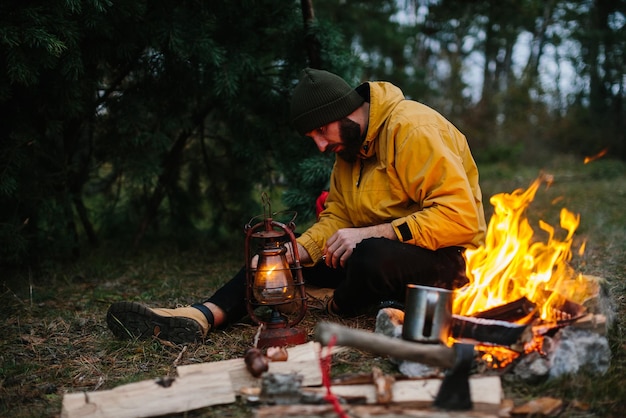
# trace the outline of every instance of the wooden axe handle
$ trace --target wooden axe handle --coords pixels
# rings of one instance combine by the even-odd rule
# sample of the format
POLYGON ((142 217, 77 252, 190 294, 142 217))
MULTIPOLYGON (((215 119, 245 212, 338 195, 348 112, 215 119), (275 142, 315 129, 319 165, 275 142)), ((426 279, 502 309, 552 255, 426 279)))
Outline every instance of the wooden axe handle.
POLYGON ((455 365, 456 354, 454 348, 439 344, 425 344, 407 341, 397 338, 388 337, 384 335, 362 330, 350 328, 336 323, 320 322, 315 329, 314 340, 325 346, 329 344, 333 336, 336 336, 335 345, 352 347, 380 355, 385 355, 399 359, 417 362, 437 367, 449 369, 455 365))

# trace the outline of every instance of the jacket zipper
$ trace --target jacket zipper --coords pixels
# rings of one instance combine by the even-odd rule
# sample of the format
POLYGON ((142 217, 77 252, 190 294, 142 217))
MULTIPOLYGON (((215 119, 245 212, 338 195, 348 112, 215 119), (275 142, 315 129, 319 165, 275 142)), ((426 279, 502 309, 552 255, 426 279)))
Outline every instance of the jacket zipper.
POLYGON ((359 175, 356 183, 356 187, 359 188, 359 187, 361 180, 363 172, 364 164, 364 163, 363 159, 359 159, 360 163, 359 175))

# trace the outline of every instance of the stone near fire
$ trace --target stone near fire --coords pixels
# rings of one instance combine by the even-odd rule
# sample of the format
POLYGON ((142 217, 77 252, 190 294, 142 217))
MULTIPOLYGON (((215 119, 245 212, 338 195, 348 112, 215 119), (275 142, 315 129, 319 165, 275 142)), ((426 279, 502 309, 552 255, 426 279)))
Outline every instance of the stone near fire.
POLYGON ((396 361, 398 364, 398 371, 405 376, 415 378, 428 378, 443 377, 443 373, 441 369, 431 366, 416 362, 408 361, 396 361))
POLYGON ((380 309, 377 314, 375 328, 375 333, 380 333, 386 336, 394 338, 400 338, 402 334, 402 329, 404 321, 404 312, 401 310, 393 308, 380 309))
POLYGON ((303 376, 295 373, 286 374, 266 373, 261 378, 261 392, 260 397, 263 401, 271 404, 286 405, 299 403, 302 395, 300 390, 302 386, 303 376))
POLYGON ((506 374, 502 377, 506 380, 513 381, 520 380, 529 383, 538 383, 548 378, 550 370, 550 362, 546 357, 537 352, 531 352, 520 359, 513 369, 510 374, 506 374))
MULTIPOLYGON (((379 333, 392 338, 401 338, 402 334, 402 329, 404 321, 404 311, 393 308, 385 308, 379 310, 376 318, 375 333, 379 333)), ((439 368, 416 362, 390 358, 390 360, 398 366, 398 371, 402 374, 408 377, 423 378, 439 376, 443 373, 439 368)))
POLYGON ((550 367, 550 378, 555 378, 566 375, 573 374, 583 370, 593 373, 602 375, 606 373, 610 365, 611 353, 607 338, 602 335, 584 330, 576 329, 572 327, 565 327, 557 333, 553 339, 554 349, 549 353, 550 367))

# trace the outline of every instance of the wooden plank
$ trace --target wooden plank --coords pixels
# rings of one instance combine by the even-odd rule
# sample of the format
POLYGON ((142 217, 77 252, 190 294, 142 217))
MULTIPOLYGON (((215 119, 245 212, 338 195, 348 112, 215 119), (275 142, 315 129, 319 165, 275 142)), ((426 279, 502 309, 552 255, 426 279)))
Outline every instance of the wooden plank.
POLYGON ((111 390, 91 392, 71 393, 67 394, 63 397, 61 418, 113 418, 150 417, 183 412, 213 405, 232 403, 236 401, 236 396, 229 382, 231 377, 227 372, 213 374, 209 377, 205 375, 198 374, 174 379, 168 387, 158 384, 156 380, 147 380, 120 386, 111 390))
MULTIPOLYGON (((414 379, 395 381, 392 388, 392 403, 410 403, 427 407, 431 405, 439 390, 442 380, 438 379, 414 379)), ((469 379, 470 387, 470 394, 474 405, 474 409, 478 410, 493 409, 501 404, 503 397, 501 381, 499 376, 477 376, 469 379)), ((355 385, 331 385, 331 392, 337 397, 350 397, 363 396, 367 404, 377 404, 376 387, 372 384, 359 384, 355 385)), ((308 391, 323 392, 325 388, 312 388, 308 391)))
MULTIPOLYGON (((288 354, 288 360, 284 362, 270 362, 268 373, 283 374, 296 373, 303 376, 302 386, 320 386, 322 383, 321 371, 319 363, 320 344, 312 341, 305 344, 287 348, 288 354)), ((261 379, 253 377, 246 368, 243 358, 238 358, 217 362, 211 362, 188 365, 184 365, 177 367, 177 372, 179 376, 183 377, 194 374, 201 374, 205 376, 228 371, 233 390, 237 392, 242 388, 256 387, 260 387, 261 379)), ((337 352, 336 348, 333 353, 337 352)))
MULTIPOLYGON (((168 388, 160 385, 153 379, 120 386, 111 390, 89 392, 69 393, 63 397, 61 418, 101 418, 150 417, 182 412, 214 405, 235 402, 237 393, 244 387, 260 387, 261 379, 253 377, 246 368, 243 357, 224 361, 181 366, 177 368, 178 376, 168 388)), ((322 379, 319 361, 320 345, 316 341, 288 348, 288 360, 284 362, 270 362, 268 372, 280 374, 296 373, 303 376, 303 386, 321 386, 322 379)), ((335 347, 331 353, 341 352, 345 348, 335 347)))
MULTIPOLYGON (((474 406, 470 411, 449 411, 434 409, 432 403, 440 387, 441 379, 426 379, 398 381, 394 383, 392 403, 388 405, 376 405, 376 386, 372 384, 344 385, 332 385, 331 392, 338 397, 365 397, 367 405, 354 405, 342 404, 341 409, 352 418, 382 416, 389 418, 419 417, 432 418, 498 418, 503 396, 500 377, 496 376, 478 376, 470 378, 470 391, 474 406)), ((255 410, 255 418, 307 417, 314 418, 322 418, 337 415, 332 405, 324 405, 284 405, 262 406, 255 410)), ((306 391, 325 393, 326 389, 322 388, 307 388, 306 391)))
MULTIPOLYGON (((352 418, 366 418, 378 416, 382 416, 385 418, 407 418, 412 417, 435 418, 497 418, 501 416, 496 412, 485 412, 473 410, 467 411, 448 411, 429 409, 418 409, 411 407, 398 406, 362 405, 341 405, 343 411, 352 418)), ((338 416, 332 405, 276 405, 256 408, 254 418, 272 418, 295 417, 322 418, 327 418, 331 416, 338 416)))

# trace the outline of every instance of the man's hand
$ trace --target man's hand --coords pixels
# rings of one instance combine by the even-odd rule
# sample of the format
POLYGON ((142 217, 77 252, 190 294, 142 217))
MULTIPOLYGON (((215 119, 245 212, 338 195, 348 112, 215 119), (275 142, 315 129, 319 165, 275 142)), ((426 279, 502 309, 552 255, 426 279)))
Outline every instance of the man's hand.
MULTIPOLYGON (((300 260, 301 264, 306 264, 312 261, 310 256, 306 249, 302 245, 298 243, 297 245, 298 249, 298 253, 300 260)), ((287 260, 290 265, 294 263, 294 259, 292 246, 290 242, 286 242, 285 246, 287 250, 286 256, 287 260)))
POLYGON ((345 267, 345 264, 358 243, 365 239, 375 237, 380 237, 397 240, 395 233, 391 224, 382 224, 369 227, 357 228, 348 228, 340 229, 328 239, 324 253, 326 266, 337 268, 338 266, 345 267))
MULTIPOLYGON (((302 245, 297 244, 298 248, 298 254, 300 258, 300 262, 303 264, 309 263, 312 261, 310 255, 302 245)), ((289 265, 293 265, 295 261, 294 257, 291 243, 287 241, 284 245, 286 249, 285 257, 289 265)), ((258 263, 259 255, 257 254, 252 257, 250 263, 250 267, 256 270, 258 263)))

